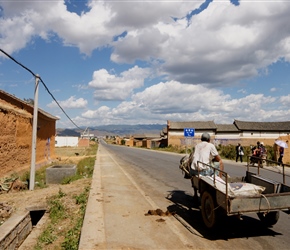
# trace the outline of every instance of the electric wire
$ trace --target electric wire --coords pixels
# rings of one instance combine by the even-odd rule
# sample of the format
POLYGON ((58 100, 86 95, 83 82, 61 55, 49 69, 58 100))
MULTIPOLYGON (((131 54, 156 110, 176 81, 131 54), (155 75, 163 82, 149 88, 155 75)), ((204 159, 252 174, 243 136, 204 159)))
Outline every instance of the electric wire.
POLYGON ((37 75, 31 70, 19 62, 10 55, 0 48, 0 51, 17 64, 19 65, 26 70, 32 74, 35 78, 39 78, 39 79, 43 85, 46 90, 52 98, 56 103, 58 106, 66 116, 75 126, 76 127, 81 130, 85 130, 81 128, 68 116, 68 115, 55 98, 46 85, 40 76, 37 75))

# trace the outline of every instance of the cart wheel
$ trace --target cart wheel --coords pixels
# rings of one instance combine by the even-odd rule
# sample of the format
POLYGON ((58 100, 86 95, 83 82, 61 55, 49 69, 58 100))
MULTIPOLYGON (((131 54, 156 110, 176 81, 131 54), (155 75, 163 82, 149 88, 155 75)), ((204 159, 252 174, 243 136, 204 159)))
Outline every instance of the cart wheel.
POLYGON ((201 199, 201 210, 203 221, 207 228, 211 229, 215 227, 216 226, 217 218, 217 211, 215 208, 215 204, 214 200, 212 196, 209 192, 205 191, 206 192, 203 192, 201 199))
POLYGON ((257 213, 258 216, 261 221, 265 226, 269 227, 277 223, 279 219, 279 211, 271 211, 273 212, 265 213, 257 213))

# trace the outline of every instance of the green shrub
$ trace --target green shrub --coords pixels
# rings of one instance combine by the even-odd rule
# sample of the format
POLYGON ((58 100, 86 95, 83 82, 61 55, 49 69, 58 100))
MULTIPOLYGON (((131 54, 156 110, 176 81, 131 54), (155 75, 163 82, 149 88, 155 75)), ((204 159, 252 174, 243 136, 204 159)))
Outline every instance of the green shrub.
POLYGON ((217 147, 217 151, 218 150, 221 157, 224 158, 228 159, 233 160, 236 158, 236 150, 234 145, 220 145, 217 147))
POLYGON ((68 184, 79 179, 86 178, 91 178, 93 174, 94 167, 95 161, 95 157, 89 157, 82 159, 77 165, 77 170, 75 175, 66 177, 62 180, 61 184, 68 184))
POLYGON ((55 228, 50 224, 41 234, 38 239, 38 242, 36 247, 35 248, 36 250, 41 249, 42 249, 41 244, 41 243, 45 245, 51 244, 53 242, 57 239, 57 236, 55 234, 55 228))

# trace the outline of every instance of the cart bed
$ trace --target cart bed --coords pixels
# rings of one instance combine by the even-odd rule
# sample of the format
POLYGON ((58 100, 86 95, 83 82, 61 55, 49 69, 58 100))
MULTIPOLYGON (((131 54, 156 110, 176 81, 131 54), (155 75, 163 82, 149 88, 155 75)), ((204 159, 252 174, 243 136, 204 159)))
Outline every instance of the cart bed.
POLYGON ((217 205, 224 209, 228 215, 240 214, 254 212, 258 213, 263 212, 275 211, 290 208, 290 187, 284 184, 268 179, 247 171, 246 178, 240 178, 241 181, 237 182, 230 182, 228 177, 225 182, 220 178, 216 176, 212 177, 208 176, 193 176, 192 183, 194 187, 198 189, 200 193, 206 190, 210 190, 216 198, 217 205), (235 186, 240 186, 244 184, 250 188, 239 193, 238 190, 235 190, 235 186), (262 190, 261 187, 265 187, 262 190))

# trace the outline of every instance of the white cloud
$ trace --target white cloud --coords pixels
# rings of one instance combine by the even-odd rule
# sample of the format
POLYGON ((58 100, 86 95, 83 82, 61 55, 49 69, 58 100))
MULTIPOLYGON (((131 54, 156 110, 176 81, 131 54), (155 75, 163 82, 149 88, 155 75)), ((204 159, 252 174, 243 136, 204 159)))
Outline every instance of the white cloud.
POLYGON ((26 44, 30 42, 34 36, 39 36, 46 40, 50 39, 51 34, 57 34, 66 46, 75 46, 79 48, 81 52, 89 55, 92 51, 98 47, 105 46, 111 42, 113 34, 122 31, 115 28, 109 31, 106 27, 107 20, 110 20, 112 16, 110 8, 106 7, 104 3, 98 2, 92 4, 92 8, 89 12, 84 13, 80 16, 75 13, 68 12, 63 1, 38 1, 8 2, 1 3, 4 10, 4 17, 0 21, 0 32, 3 38, 0 41, 1 47, 10 53, 18 50, 24 48, 26 44))
MULTIPOLYGON (((184 17, 190 11, 200 6, 200 2, 179 1, 175 2, 162 1, 152 2, 140 2, 96 1, 88 1, 90 10, 79 15, 68 11, 64 1, 57 1, 47 2, 39 1, 7 2, 1 3, 4 10, 4 17, 0 19, 1 47, 10 52, 16 51, 22 48, 36 36, 49 40, 51 33, 58 35, 65 45, 78 47, 82 53, 90 55, 93 50, 107 46, 114 46, 114 52, 111 57, 113 61, 131 63, 139 59, 147 61, 154 59, 161 61, 161 72, 168 74, 169 79, 174 79, 184 83, 221 85, 257 75, 259 70, 282 58, 289 61, 290 55, 289 41, 290 37, 290 26, 289 17, 290 3, 281 1, 274 3, 240 1, 238 8, 229 2, 212 2, 205 11, 192 16, 191 24, 187 27, 184 19, 177 22, 173 21, 172 17, 184 17), (113 38, 126 31, 128 32, 126 37, 113 42, 113 38)), ((109 93, 104 93, 107 99, 113 98, 109 93)), ((122 94, 122 99, 126 94, 122 94)))
POLYGON ((286 95, 288 96, 282 96, 280 97, 280 101, 282 104, 283 105, 289 107, 290 105, 290 95, 286 95))
MULTIPOLYGON (((69 109, 82 109, 86 108, 86 107, 88 103, 86 99, 80 98, 78 98, 77 100, 75 96, 72 96, 66 100, 62 101, 58 101, 58 102, 62 108, 69 109)), ((47 105, 50 108, 54 108, 58 107, 57 103, 54 101, 47 105)))
MULTIPOLYGON (((280 120, 285 120, 285 116, 290 114, 288 109, 277 111, 274 107, 280 104, 276 98, 259 94, 251 94, 242 98, 236 99, 232 99, 230 95, 226 95, 221 91, 197 85, 182 84, 178 82, 171 81, 169 82, 163 82, 147 88, 143 91, 133 95, 131 101, 125 101, 114 108, 110 108, 106 106, 101 107, 95 110, 90 110, 83 113, 81 117, 93 120, 101 120, 105 124, 111 122, 117 124, 136 124, 136 120, 139 123, 164 123, 168 120, 213 120, 217 123, 232 123, 234 119, 245 120, 266 121, 270 119, 280 120)), ((284 98, 290 102, 290 97, 284 98)))
POLYGON ((97 100, 124 100, 132 94, 135 89, 142 87, 144 83, 144 79, 149 76, 149 69, 143 69, 136 66, 121 73, 119 76, 111 74, 105 69, 98 70, 93 73, 93 80, 87 85, 95 90, 94 93, 94 98, 97 100))
POLYGON ((207 10, 193 17, 190 27, 186 27, 179 24, 167 23, 159 23, 153 26, 150 30, 144 29, 133 30, 124 38, 114 44, 115 50, 112 56, 113 60, 125 62, 131 62, 134 58, 143 60, 147 60, 152 57, 157 58, 163 62, 162 66, 163 70, 173 79, 186 83, 198 84, 203 83, 208 83, 218 85, 229 83, 233 84, 234 81, 258 75, 258 70, 263 68, 276 61, 281 57, 289 57, 290 50, 284 41, 289 38, 290 26, 289 22, 285 25, 290 7, 289 3, 266 4, 260 3, 249 3, 241 1, 240 7, 235 7, 229 3, 214 3, 210 4, 207 10), (129 48, 125 45, 128 44, 132 47, 133 52, 129 54, 129 48), (152 43, 146 42, 146 38, 150 37, 152 43), (155 43, 154 47, 150 45, 155 43))
MULTIPOLYGON (((79 15, 68 10, 64 1, 31 1, 5 1, 0 3, 2 10, 0 20, 0 47, 9 53, 16 52, 35 42, 34 38, 40 37, 48 42, 52 42, 56 35, 64 46, 73 46, 78 48, 80 52, 88 56, 97 49, 108 48, 112 49, 110 66, 104 65, 94 72, 91 80, 87 86, 78 85, 78 90, 91 89, 96 103, 104 106, 94 108, 84 99, 74 95, 59 102, 64 109, 84 109, 83 115, 76 115, 75 120, 81 123, 96 121, 104 123, 116 122, 141 123, 164 122, 168 119, 177 120, 214 120, 218 123, 231 122, 235 119, 246 120, 285 120, 289 115, 289 96, 276 98, 262 94, 251 94, 245 83, 239 91, 245 96, 238 99, 224 93, 220 87, 235 86, 241 79, 245 80, 256 76, 269 74, 268 67, 282 60, 290 62, 290 24, 289 19, 290 3, 286 1, 269 2, 261 1, 240 1, 240 6, 235 6, 229 1, 212 1, 207 9, 197 15, 193 15, 189 26, 185 18, 175 21, 171 17, 184 17, 191 11, 200 6, 201 2, 197 1, 105 1, 87 1, 89 10, 79 15), (161 80, 151 81, 160 83, 145 89, 147 79, 155 77, 158 72, 161 80), (102 101, 118 101, 118 106, 103 105, 102 101), (123 70, 120 74, 115 63, 121 64, 123 70), (133 66, 141 63, 146 66, 133 66), (108 68, 114 68, 113 72, 108 68)), ((279 90, 279 85, 271 88, 267 87, 272 92, 279 90)), ((56 103, 52 102, 47 106, 51 108, 57 107, 56 103)))

